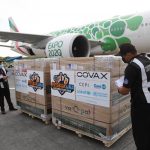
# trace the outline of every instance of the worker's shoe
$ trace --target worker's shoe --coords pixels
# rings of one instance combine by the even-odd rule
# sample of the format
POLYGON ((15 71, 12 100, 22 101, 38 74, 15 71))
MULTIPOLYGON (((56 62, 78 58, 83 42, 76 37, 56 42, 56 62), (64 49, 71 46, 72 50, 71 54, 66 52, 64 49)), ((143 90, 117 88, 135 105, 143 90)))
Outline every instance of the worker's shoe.
POLYGON ((1 111, 1 114, 6 114, 6 112, 5 111, 1 111))
POLYGON ((11 108, 8 110, 12 111, 16 111, 18 109, 14 108, 11 108))

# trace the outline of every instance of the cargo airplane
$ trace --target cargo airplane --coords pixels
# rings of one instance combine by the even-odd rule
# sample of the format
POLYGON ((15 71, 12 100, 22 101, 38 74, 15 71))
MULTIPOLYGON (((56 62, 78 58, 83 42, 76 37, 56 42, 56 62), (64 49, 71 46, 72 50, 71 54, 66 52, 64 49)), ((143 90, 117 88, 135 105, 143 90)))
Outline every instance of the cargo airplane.
MULTIPOLYGON (((108 54, 116 54, 119 49, 119 45, 123 43, 131 43, 136 46, 138 52, 150 52, 150 13, 146 12, 144 13, 140 13, 124 16, 118 16, 102 21, 94 23, 79 27, 75 27, 62 30, 58 31, 52 32, 46 35, 38 35, 32 34, 20 33, 15 24, 12 18, 8 18, 11 31, 9 32, 0 31, 0 40, 4 42, 9 41, 9 40, 13 41, 11 46, 6 46, 13 48, 11 49, 21 54, 29 56, 44 57, 86 57, 95 55, 108 54)), ((5 45, 0 45, 3 46, 5 45)))

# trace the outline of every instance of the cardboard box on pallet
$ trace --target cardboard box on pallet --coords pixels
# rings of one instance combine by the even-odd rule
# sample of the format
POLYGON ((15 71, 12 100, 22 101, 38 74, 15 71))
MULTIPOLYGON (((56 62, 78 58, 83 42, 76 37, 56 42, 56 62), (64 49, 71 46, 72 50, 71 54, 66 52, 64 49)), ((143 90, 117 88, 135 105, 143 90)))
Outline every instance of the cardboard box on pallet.
POLYGON ((36 113, 35 101, 34 103, 29 101, 23 100, 22 100, 17 104, 20 106, 21 110, 22 110, 29 113, 34 114, 36 113))
POLYGON ((78 116, 82 116, 83 118, 87 118, 92 119, 96 121, 99 121, 107 123, 112 123, 116 121, 125 115, 129 114, 130 112, 130 101, 128 97, 121 101, 117 104, 113 106, 109 107, 100 106, 87 103, 63 98, 59 98, 55 96, 52 96, 52 108, 69 114, 78 116))
POLYGON ((43 58, 38 58, 40 59, 35 59, 35 70, 38 71, 44 71, 42 72, 47 73, 48 72, 49 74, 50 70, 50 66, 49 59, 43 58))
POLYGON ((74 58, 64 58, 60 59, 60 70, 78 70, 76 71, 84 70, 91 71, 89 70, 94 70, 95 65, 94 62, 94 57, 76 57, 74 58))
POLYGON ((61 98, 56 96, 52 96, 51 98, 52 102, 52 109, 61 110, 61 99, 60 101, 61 98))
POLYGON ((128 114, 120 118, 116 121, 112 123, 108 123, 102 122, 89 118, 84 118, 83 116, 73 115, 72 114, 60 111, 61 110, 52 109, 52 120, 53 124, 58 125, 63 127, 63 126, 68 129, 73 128, 73 130, 78 130, 76 131, 83 133, 84 131, 86 136, 86 133, 89 133, 91 138, 91 136, 95 137, 94 136, 100 137, 105 136, 105 138, 109 138, 114 136, 116 134, 120 132, 124 129, 129 126, 131 121, 130 119, 130 115, 128 114))
POLYGON ((21 92, 15 91, 16 99, 21 99, 21 92))
POLYGON ((18 60, 18 64, 19 70, 20 72, 24 72, 29 69, 31 69, 31 70, 35 68, 35 60, 20 60, 19 62, 18 60))
POLYGON ((15 79, 17 79, 16 86, 17 86, 16 91, 17 95, 16 100, 18 100, 18 106, 20 106, 22 110, 26 111, 27 113, 31 113, 36 116, 44 115, 44 116, 47 120, 47 117, 50 113, 51 115, 51 107, 50 79, 50 65, 48 60, 44 59, 39 59, 37 60, 22 60, 17 63, 18 66, 15 68, 19 69, 17 70, 19 77, 15 79), (40 113, 44 113, 45 114, 40 114, 40 113))
POLYGON ((15 74, 18 69, 18 61, 16 59, 13 64, 14 64, 14 76, 15 74))
MULTIPOLYGON (((28 90, 27 99, 28 101, 33 102, 35 103, 36 101, 36 94, 29 91, 28 90)), ((24 97, 24 99, 25 99, 25 98, 24 97)))
POLYGON ((27 83, 26 85, 27 77, 27 70, 28 68, 32 68, 33 67, 32 64, 33 64, 32 62, 31 66, 26 65, 30 63, 25 64, 27 63, 24 63, 28 61, 15 61, 14 67, 15 77, 15 86, 16 96, 16 100, 19 107, 20 101, 21 101, 27 98, 27 83))
POLYGON ((126 67, 126 64, 122 61, 121 57, 117 56, 108 55, 106 56, 95 56, 95 71, 106 71, 110 72, 110 101, 116 102, 114 101, 116 101, 122 97, 123 96, 119 94, 116 86, 115 81, 124 75, 124 71, 126 67))
POLYGON ((60 59, 58 58, 49 58, 48 61, 50 65, 50 70, 59 70, 60 68, 60 59))
POLYGON ((109 55, 105 56, 95 56, 95 71, 101 71, 110 72, 112 78, 113 77, 119 77, 123 75, 124 75, 124 70, 126 66, 127 65, 123 63, 121 57, 117 56, 109 55))
MULTIPOLYGON (((28 73, 28 79, 29 77, 28 84, 28 91, 30 91, 29 93, 32 97, 33 98, 35 99, 35 103, 38 105, 40 105, 45 106, 45 107, 51 105, 51 97, 49 92, 50 86, 49 88, 50 82, 50 73, 48 72, 44 73, 46 72, 44 70, 48 70, 49 69, 43 69, 42 71, 42 67, 39 72, 39 70, 29 70, 28 73), (35 83, 33 83, 32 76, 33 76, 39 81, 35 83)), ((47 113, 47 111, 42 111, 45 113, 47 113)), ((35 69, 37 69, 36 66, 35 69)), ((43 108, 45 109, 44 107, 43 108)))
MULTIPOLYGON (((72 126, 75 130, 81 127, 81 130, 85 131, 91 128, 95 128, 95 130, 104 131, 106 132, 101 132, 106 136, 111 136, 119 129, 121 130, 126 127, 130 124, 130 101, 128 96, 125 97, 119 94, 118 93, 117 88, 114 83, 119 77, 123 75, 125 64, 123 64, 120 57, 110 56, 101 56, 99 57, 89 58, 93 61, 90 62, 86 61, 81 58, 77 59, 79 61, 74 61, 74 59, 60 59, 60 68, 59 70, 55 70, 51 72, 52 94, 52 112, 53 120, 56 120, 62 122, 62 124, 66 124, 68 128, 72 126), (59 80, 54 79, 53 77, 58 78, 60 70, 64 76, 66 74, 70 82, 68 83, 75 86, 73 95, 67 93, 68 89, 62 89, 63 86, 59 84, 59 80), (123 128, 116 128, 120 126, 123 128), (57 81, 58 83, 53 84, 57 81)), ((60 77, 64 80, 65 78, 60 77)))
POLYGON ((20 106, 21 99, 17 98, 16 97, 16 102, 17 106, 20 106))
POLYGON ((42 95, 36 94, 36 102, 37 104, 46 105, 50 105, 51 103, 51 94, 50 93, 46 93, 46 89, 44 92, 44 96, 42 95))
POLYGON ((125 98, 116 104, 114 105, 109 106, 111 107, 106 107, 95 105, 94 114, 94 116, 95 120, 100 121, 107 123, 112 123, 118 120, 124 116, 127 115, 131 114, 130 113, 130 99, 131 98, 127 97, 125 98))
POLYGON ((35 105, 36 111, 36 115, 40 117, 42 116, 40 115, 45 115, 45 116, 52 113, 51 104, 47 105, 43 105, 36 103, 35 105))

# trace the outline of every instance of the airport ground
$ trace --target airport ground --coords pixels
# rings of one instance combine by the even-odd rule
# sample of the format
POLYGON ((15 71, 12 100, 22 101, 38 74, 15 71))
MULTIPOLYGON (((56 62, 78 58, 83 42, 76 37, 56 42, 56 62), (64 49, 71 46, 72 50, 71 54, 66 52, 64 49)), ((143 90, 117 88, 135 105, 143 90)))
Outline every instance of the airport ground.
MULTIPOLYGON (((4 115, 0 114, 0 150, 54 150, 109 150, 134 150, 136 149, 132 135, 132 130, 130 130, 125 134, 114 144, 109 148, 105 147, 103 143, 99 141, 83 136, 84 137, 80 138, 74 132, 64 129, 63 129, 58 130, 51 122, 48 126, 45 123, 38 119, 29 117, 29 115, 23 113, 18 110, 13 112, 8 111, 8 107, 5 103, 6 112, 8 112, 4 115)), ((14 76, 11 76, 9 80, 11 94, 12 100, 16 107, 15 91, 14 84, 14 76)))

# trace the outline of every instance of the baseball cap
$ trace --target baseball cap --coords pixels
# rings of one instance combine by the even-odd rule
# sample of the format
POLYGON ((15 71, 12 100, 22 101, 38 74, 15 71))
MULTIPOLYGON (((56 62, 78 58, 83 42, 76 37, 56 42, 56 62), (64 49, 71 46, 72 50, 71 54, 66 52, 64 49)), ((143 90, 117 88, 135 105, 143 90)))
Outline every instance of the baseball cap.
POLYGON ((116 54, 116 56, 123 56, 130 52, 131 53, 136 53, 137 51, 135 47, 135 46, 130 43, 125 43, 119 46, 120 50, 119 53, 116 54))

